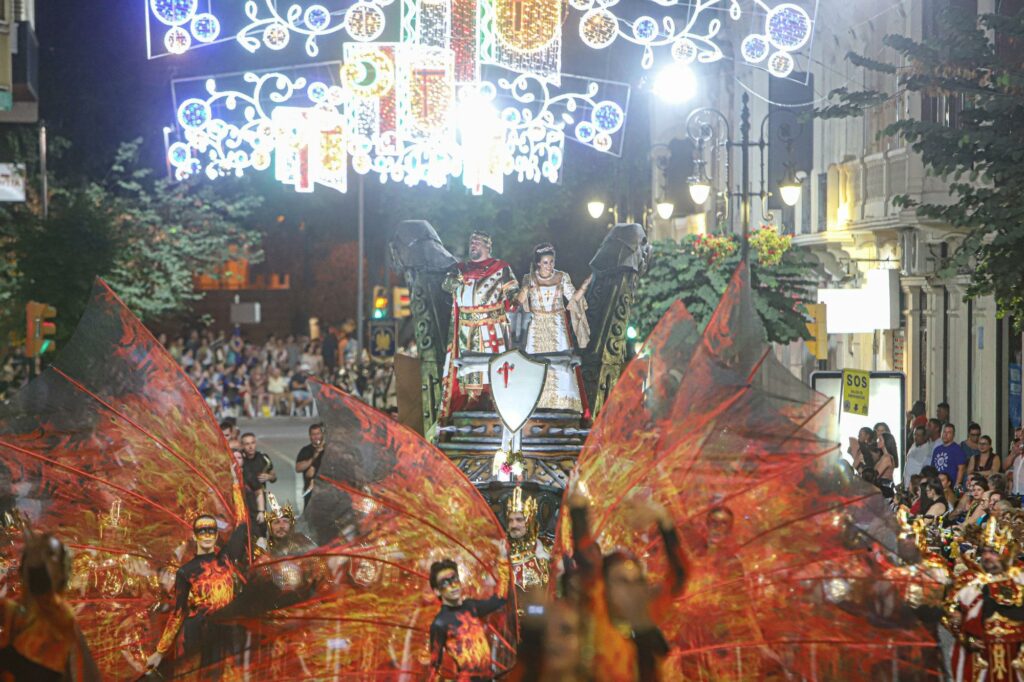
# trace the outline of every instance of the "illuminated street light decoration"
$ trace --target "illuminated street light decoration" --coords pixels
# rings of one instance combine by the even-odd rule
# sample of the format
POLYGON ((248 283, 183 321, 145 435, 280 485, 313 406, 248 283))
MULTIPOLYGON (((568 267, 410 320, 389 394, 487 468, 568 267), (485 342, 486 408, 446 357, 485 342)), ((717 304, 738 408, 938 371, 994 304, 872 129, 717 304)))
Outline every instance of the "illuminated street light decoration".
POLYGON ((293 34, 305 37, 305 51, 309 57, 316 58, 319 54, 319 39, 344 31, 353 40, 364 42, 373 41, 382 35, 386 22, 383 8, 394 0, 359 0, 344 10, 337 9, 332 11, 327 5, 318 3, 291 3, 283 15, 274 0, 246 0, 245 12, 250 23, 237 32, 237 40, 248 51, 255 52, 262 47, 278 50, 286 46, 293 34))
MULTIPOLYGON (((175 54, 182 54, 190 49, 194 43, 205 44, 213 42, 219 38, 221 29, 219 20, 209 11, 200 11, 199 0, 147 0, 148 11, 147 22, 151 16, 155 21, 156 38, 160 40, 168 53, 175 54), (158 33, 163 29, 163 34, 158 33)), ((153 40, 154 27, 151 22, 149 40, 153 40)))
POLYGON ((736 23, 746 19, 752 22, 752 29, 740 42, 740 55, 746 63, 760 66, 776 77, 789 77, 797 66, 796 55, 810 46, 818 0, 809 0, 806 7, 789 1, 773 5, 763 0, 727 0, 652 0, 655 5, 665 8, 685 8, 680 17, 645 15, 629 20, 620 18, 614 11, 621 0, 569 0, 572 7, 583 12, 578 24, 581 40, 592 49, 604 49, 620 38, 643 47, 641 65, 647 70, 654 65, 656 48, 667 48, 675 62, 683 64, 716 62, 726 57, 718 41, 724 20, 736 23))
POLYGON ((175 92, 188 91, 176 109, 181 138, 168 147, 168 160, 180 180, 203 172, 210 179, 272 168, 277 179, 301 192, 310 192, 317 184, 345 192, 345 168, 349 162, 358 174, 376 174, 380 181, 441 187, 457 176, 475 193, 503 190, 504 176, 514 176, 518 182, 558 182, 563 164, 565 139, 570 138, 607 153, 618 153, 626 114, 625 105, 626 84, 564 76, 561 90, 536 74, 522 74, 455 89, 453 52, 445 49, 414 44, 346 44, 346 62, 316 65, 317 76, 279 73, 244 73, 240 89, 225 88, 212 78, 205 80, 199 93, 196 80, 176 82, 175 92))
MULTIPOLYGON (((350 38, 341 45, 344 62, 290 67, 274 73, 246 73, 239 84, 239 76, 174 81, 179 135, 168 147, 168 160, 176 177, 241 175, 250 170, 272 170, 278 180, 306 193, 319 184, 345 192, 344 171, 349 164, 358 174, 375 174, 380 181, 441 187, 457 177, 476 194, 488 188, 501 193, 506 176, 521 182, 559 181, 567 138, 608 154, 620 154, 629 98, 628 84, 561 74, 562 20, 566 0, 400 0, 399 41, 379 41, 386 27, 383 9, 395 0, 349 0, 343 10, 338 0, 279 4, 271 0, 247 0, 243 6, 248 23, 235 37, 248 51, 283 50, 304 36, 307 56, 319 54, 319 40, 333 34, 350 38)), ((224 30, 211 12, 213 0, 149 0, 151 13, 162 12, 157 22, 176 30, 167 43, 180 53, 224 30)), ((653 35, 656 28, 649 21, 636 29, 641 36, 653 35)))

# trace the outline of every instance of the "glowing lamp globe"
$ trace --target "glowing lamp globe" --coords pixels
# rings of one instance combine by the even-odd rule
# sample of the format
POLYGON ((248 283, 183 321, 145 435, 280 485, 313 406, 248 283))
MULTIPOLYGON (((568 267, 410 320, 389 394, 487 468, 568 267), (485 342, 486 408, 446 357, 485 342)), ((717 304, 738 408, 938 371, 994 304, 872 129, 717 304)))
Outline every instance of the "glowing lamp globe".
POLYGON ((798 180, 790 176, 779 185, 779 189, 782 200, 788 206, 795 206, 799 201, 801 194, 801 186, 798 180))
POLYGON ((591 201, 587 203, 587 209, 590 216, 595 220, 600 218, 605 213, 605 203, 602 201, 591 201))
POLYGON ((663 220, 667 220, 671 218, 675 208, 673 203, 664 201, 656 203, 656 214, 663 220))
POLYGON ((704 205, 707 201, 711 192, 711 185, 707 180, 699 178, 692 178, 688 186, 688 190, 691 198, 696 205, 704 205))

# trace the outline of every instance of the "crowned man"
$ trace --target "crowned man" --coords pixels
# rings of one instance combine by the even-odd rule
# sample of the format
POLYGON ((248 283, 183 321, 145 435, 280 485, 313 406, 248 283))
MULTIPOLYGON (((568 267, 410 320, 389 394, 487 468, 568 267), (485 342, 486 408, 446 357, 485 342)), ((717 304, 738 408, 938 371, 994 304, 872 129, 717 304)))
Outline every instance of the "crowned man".
POLYGON ((508 263, 491 256, 491 236, 483 232, 473 232, 469 244, 469 261, 457 263, 447 274, 441 287, 453 296, 452 330, 444 383, 443 413, 447 415, 457 408, 478 403, 488 381, 487 372, 478 369, 457 371, 453 366, 453 361, 468 352, 499 354, 509 349, 511 335, 507 314, 515 302, 519 284, 508 263))
POLYGON ((515 587, 522 593, 536 587, 545 587, 548 582, 551 543, 540 537, 537 516, 537 502, 534 497, 525 495, 521 487, 517 485, 506 503, 506 521, 508 538, 510 547, 509 555, 515 587))
POLYGON ((316 548, 315 544, 307 537, 295 529, 296 518, 291 503, 282 505, 273 493, 267 492, 266 497, 266 520, 269 532, 268 542, 269 546, 269 555, 275 558, 302 555, 316 548))
POLYGON ((975 550, 973 558, 962 557, 968 569, 959 574, 955 581, 945 623, 957 640, 952 657, 953 679, 957 682, 983 679, 987 682, 1019 682, 1024 663, 1024 571, 1014 561, 1017 551, 1009 528, 1002 528, 994 516, 985 523, 981 540, 975 550))

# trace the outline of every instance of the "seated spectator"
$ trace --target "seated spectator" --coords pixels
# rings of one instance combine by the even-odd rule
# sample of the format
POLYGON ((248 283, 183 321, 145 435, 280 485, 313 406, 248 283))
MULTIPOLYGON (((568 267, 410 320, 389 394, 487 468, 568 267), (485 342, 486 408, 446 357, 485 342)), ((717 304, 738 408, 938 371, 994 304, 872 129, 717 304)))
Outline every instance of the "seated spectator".
POLYGON ((291 407, 291 396, 289 390, 289 382, 277 365, 272 365, 268 371, 267 388, 271 405, 271 410, 272 414, 288 414, 291 407))
MULTIPOLYGON (((968 475, 975 472, 982 472, 988 474, 1002 471, 1000 456, 993 451, 991 437, 987 435, 982 435, 977 438, 977 450, 972 453, 968 462, 967 471, 968 475)), ((969 451, 970 441, 965 441, 964 446, 965 451, 969 451)))
POLYGON ((980 525, 979 520, 983 518, 987 513, 988 503, 988 481, 984 476, 976 475, 971 479, 969 491, 964 493, 961 501, 968 500, 966 514, 961 526, 980 525))
POLYGON ((301 409, 312 408, 313 402, 313 398, 308 386, 308 381, 310 369, 308 365, 300 365, 297 372, 292 376, 289 382, 289 388, 291 395, 292 403, 291 410, 292 414, 298 413, 301 409))
POLYGON ((939 471, 938 475, 938 479, 941 487, 949 510, 952 510, 956 505, 958 500, 957 495, 952 485, 952 480, 946 472, 939 471))
POLYGON ((307 367, 306 371, 310 376, 319 377, 322 370, 322 360, 319 354, 319 344, 316 342, 310 342, 305 345, 304 350, 300 358, 300 364, 307 367))
POLYGON ((924 494, 925 487, 929 481, 938 481, 938 473, 936 469, 930 465, 927 465, 921 469, 920 480, 920 485, 917 497, 910 508, 910 513, 914 515, 918 515, 923 513, 922 507, 927 501, 924 494))
POLYGON ((250 402, 254 408, 255 416, 270 417, 273 411, 272 400, 268 388, 268 377, 261 365, 257 365, 250 372, 249 380, 250 402))
POLYGON ((949 508, 946 501, 946 496, 940 483, 932 479, 927 482, 924 487, 924 491, 922 496, 923 502, 921 506, 925 517, 934 519, 943 516, 949 508))
POLYGON ((989 484, 989 489, 993 491, 998 492, 1001 497, 1007 497, 1007 477, 1001 473, 991 473, 987 476, 989 484))

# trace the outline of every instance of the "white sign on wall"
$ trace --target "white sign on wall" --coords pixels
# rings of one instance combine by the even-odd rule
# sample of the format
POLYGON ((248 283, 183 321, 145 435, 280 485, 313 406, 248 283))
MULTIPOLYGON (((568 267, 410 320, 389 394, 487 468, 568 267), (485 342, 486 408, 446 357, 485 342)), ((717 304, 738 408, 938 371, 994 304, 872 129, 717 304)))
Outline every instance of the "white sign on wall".
POLYGON ((869 271, 865 275, 865 286, 855 289, 818 289, 818 302, 826 304, 826 325, 828 334, 862 333, 899 328, 900 320, 899 291, 899 271, 890 269, 878 269, 869 271))
POLYGON ((25 168, 24 164, 18 164, 0 163, 0 202, 23 202, 26 200, 25 186, 25 168))

